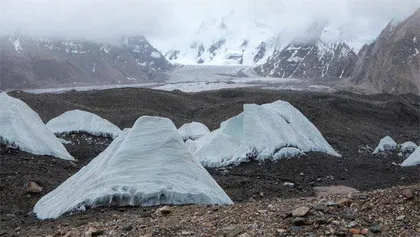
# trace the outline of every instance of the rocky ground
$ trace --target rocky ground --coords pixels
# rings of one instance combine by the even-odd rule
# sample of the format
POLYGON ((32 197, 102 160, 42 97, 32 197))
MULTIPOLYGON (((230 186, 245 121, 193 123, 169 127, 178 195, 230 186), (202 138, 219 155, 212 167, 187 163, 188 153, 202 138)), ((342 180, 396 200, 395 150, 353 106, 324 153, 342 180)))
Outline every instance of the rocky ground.
POLYGON ((0 236, 37 236, 54 235, 81 236, 90 231, 92 236, 102 234, 110 236, 126 235, 130 236, 149 235, 160 236, 187 235, 211 236, 240 234, 249 235, 319 236, 332 234, 346 236, 351 227, 358 230, 379 228, 378 236, 416 236, 415 232, 419 227, 419 195, 420 167, 403 168, 396 165, 405 159, 396 154, 372 155, 373 149, 382 137, 390 134, 398 143, 410 140, 419 143, 420 119, 420 97, 411 95, 397 96, 385 95, 363 96, 340 92, 332 94, 288 91, 268 91, 252 89, 239 89, 189 94, 178 92, 168 92, 143 89, 117 89, 113 90, 34 95, 21 92, 13 92, 9 94, 23 100, 40 115, 44 122, 68 110, 75 109, 87 110, 105 118, 122 128, 130 127, 140 115, 158 115, 171 118, 178 127, 186 122, 199 121, 214 129, 224 120, 241 112, 243 103, 266 103, 281 99, 288 101, 300 110, 315 124, 327 140, 344 157, 338 158, 316 153, 310 153, 303 157, 259 164, 255 162, 247 163, 226 169, 208 170, 236 204, 229 207, 212 207, 190 206, 172 208, 169 215, 162 216, 155 212, 156 208, 133 208, 97 209, 60 218, 55 221, 37 221, 31 210, 39 198, 52 190, 105 149, 112 140, 81 134, 60 135, 63 139, 72 142, 64 145, 79 162, 73 163, 53 158, 33 155, 0 147, 0 236), (345 185, 361 190, 361 194, 351 196, 352 206, 330 203, 322 210, 312 205, 316 203, 338 202, 342 197, 329 196, 324 198, 314 198, 314 186, 345 185), (311 208, 302 220, 286 215, 289 211, 302 206, 311 208), (43 187, 41 193, 28 193, 28 185, 31 180, 43 187), (404 188, 396 185, 409 185, 414 199, 402 197, 404 188))
POLYGON ((230 206, 193 206, 152 208, 147 209, 123 208, 109 210, 91 210, 82 215, 74 215, 54 221, 39 223, 24 229, 16 229, 15 233, 24 236, 165 236, 226 236, 231 237, 238 236, 242 237, 255 236, 400 236, 414 237, 420 235, 420 184, 410 186, 400 187, 343 195, 286 199, 272 198, 251 201, 230 206))

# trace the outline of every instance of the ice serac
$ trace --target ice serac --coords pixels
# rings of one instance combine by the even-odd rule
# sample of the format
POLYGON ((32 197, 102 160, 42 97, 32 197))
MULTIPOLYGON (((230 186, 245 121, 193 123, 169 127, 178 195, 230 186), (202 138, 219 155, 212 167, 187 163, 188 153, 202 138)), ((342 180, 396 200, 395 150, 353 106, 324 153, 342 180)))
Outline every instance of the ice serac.
POLYGON ((76 110, 71 110, 73 111, 68 111, 57 117, 49 121, 46 125, 50 131, 56 134, 68 133, 79 132, 85 132, 97 136, 102 136, 111 137, 115 139, 121 131, 118 127, 107 120, 100 117, 92 113, 86 111, 76 110))
POLYGON ((314 125, 297 109, 287 102, 280 100, 272 103, 262 105, 248 104, 244 105, 244 111, 240 114, 226 121, 222 122, 220 128, 192 142, 187 143, 189 151, 206 167, 218 167, 232 165, 237 165, 242 162, 246 162, 251 160, 280 159, 285 157, 298 156, 310 151, 319 152, 323 152, 335 156, 340 156, 328 143, 314 125))
POLYGON ((420 146, 418 147, 417 147, 415 151, 400 165, 402 166, 413 166, 420 165, 420 146))
POLYGON ((18 99, 9 96, 4 92, 0 94, 0 142, 7 144, 12 144, 16 146, 21 150, 36 155, 46 155, 68 160, 74 160, 74 158, 70 155, 62 144, 48 128, 44 124, 38 114, 22 101, 18 99))
POLYGON ((185 204, 232 204, 232 201, 198 161, 191 156, 174 124, 167 118, 145 116, 138 119, 132 128, 124 131, 112 142, 108 148, 79 171, 54 190, 42 198, 34 207, 34 211, 39 219, 56 218, 65 213, 85 207, 110 206, 148 206, 166 204, 180 205, 185 204))
POLYGON ((183 140, 185 141, 189 139, 191 140, 195 140, 209 133, 210 133, 210 131, 207 126, 201 123, 197 122, 190 122, 192 123, 187 123, 181 126, 178 130, 181 135, 183 140))
POLYGON ((417 149, 418 145, 411 141, 408 141, 398 145, 400 151, 404 154, 410 154, 414 152, 417 149))
POLYGON ((377 147, 375 149, 373 153, 373 154, 377 154, 383 152, 388 152, 395 151, 397 147, 397 143, 389 136, 385 136, 387 137, 382 138, 379 143, 377 147))

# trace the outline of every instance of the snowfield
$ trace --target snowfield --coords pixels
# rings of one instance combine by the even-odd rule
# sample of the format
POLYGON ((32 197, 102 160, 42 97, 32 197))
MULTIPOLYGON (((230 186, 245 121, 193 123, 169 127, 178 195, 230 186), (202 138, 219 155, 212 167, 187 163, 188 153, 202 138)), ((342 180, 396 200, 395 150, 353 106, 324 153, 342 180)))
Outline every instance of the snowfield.
POLYGON ((173 123, 167 118, 143 116, 137 120, 132 129, 126 129, 111 143, 109 147, 78 172, 67 180, 57 188, 40 199, 33 209, 39 219, 56 218, 65 213, 75 210, 82 210, 86 207, 109 206, 148 206, 166 204, 234 204, 231 200, 199 162, 188 152, 180 135, 173 123))
POLYGON ((402 166, 413 166, 420 165, 420 146, 418 147, 417 147, 415 151, 400 165, 402 166))
POLYGON ((75 160, 67 151, 58 138, 51 132, 49 130, 42 121, 38 114, 22 101, 9 96, 5 93, 0 93, 0 140, 2 143, 15 145, 21 150, 36 155, 47 155, 69 160, 75 160))
POLYGON ((194 141, 190 141, 186 144, 190 152, 206 167, 218 167, 232 165, 237 165, 242 162, 246 162, 252 160, 278 159, 295 156, 299 156, 306 152, 313 151, 322 152, 339 157, 340 155, 331 147, 318 130, 300 111, 287 102, 280 100, 272 103, 262 105, 248 104, 244 105, 244 112, 221 123, 220 128, 194 141))
POLYGON ((97 136, 109 136, 114 139, 118 136, 121 131, 118 127, 107 120, 100 117, 92 113, 85 111, 77 110, 73 110, 64 113, 57 117, 50 120, 46 125, 50 131, 56 134, 68 133, 77 132, 85 132, 97 136))
POLYGON ((192 123, 187 123, 181 126, 178 130, 178 131, 181 135, 182 139, 185 141, 190 139, 191 140, 195 140, 209 133, 210 133, 210 131, 207 126, 201 123, 197 122, 190 122, 192 123))

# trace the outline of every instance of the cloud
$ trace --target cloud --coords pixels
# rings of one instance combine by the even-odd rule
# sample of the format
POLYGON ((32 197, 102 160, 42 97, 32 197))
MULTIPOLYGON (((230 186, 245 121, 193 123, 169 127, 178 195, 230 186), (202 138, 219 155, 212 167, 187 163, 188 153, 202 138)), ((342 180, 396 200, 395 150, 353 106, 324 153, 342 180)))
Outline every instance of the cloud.
POLYGON ((420 6, 420 0, 382 0, 378 1, 356 0, 237 0, 76 0, 0 0, 0 35, 4 35, 16 33, 47 37, 57 37, 75 39, 87 39, 99 41, 110 41, 125 35, 142 35, 160 40, 171 40, 171 38, 182 37, 195 31, 203 20, 210 18, 220 18, 227 15, 232 9, 244 19, 262 19, 274 29, 294 31, 300 30, 315 20, 323 19, 338 25, 347 31, 349 35, 356 37, 374 37, 390 19, 403 20, 420 6))

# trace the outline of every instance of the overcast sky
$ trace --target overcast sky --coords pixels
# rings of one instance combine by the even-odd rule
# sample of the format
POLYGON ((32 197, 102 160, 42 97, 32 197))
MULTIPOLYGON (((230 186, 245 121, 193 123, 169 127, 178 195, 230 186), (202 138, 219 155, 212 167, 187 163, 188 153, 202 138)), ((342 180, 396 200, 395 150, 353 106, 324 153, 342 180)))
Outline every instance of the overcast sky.
POLYGON ((203 20, 210 17, 219 18, 227 14, 233 9, 245 19, 252 18, 270 19, 270 26, 280 29, 301 27, 306 23, 319 19, 327 20, 343 27, 352 35, 366 37, 371 37, 378 34, 382 27, 391 19, 401 20, 407 17, 420 6, 420 0, 311 0, 170 0, 0 0, 0 35, 15 33, 42 36, 55 36, 67 38, 108 41, 124 35, 137 35, 141 34, 147 37, 163 40, 190 34, 195 31, 203 20))

